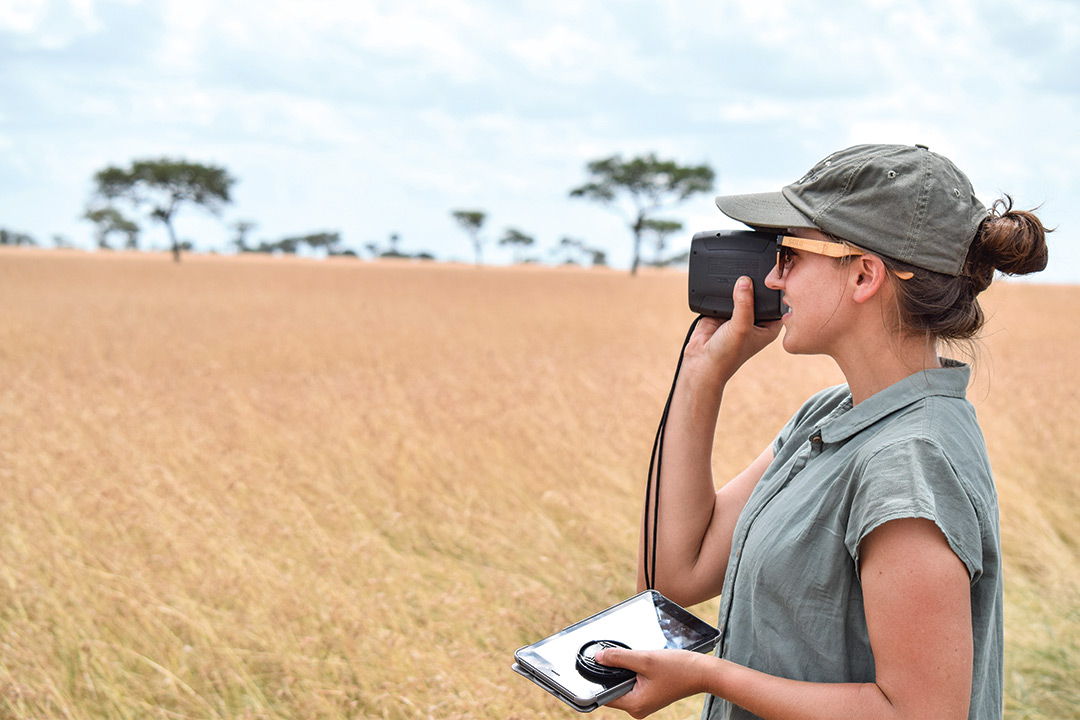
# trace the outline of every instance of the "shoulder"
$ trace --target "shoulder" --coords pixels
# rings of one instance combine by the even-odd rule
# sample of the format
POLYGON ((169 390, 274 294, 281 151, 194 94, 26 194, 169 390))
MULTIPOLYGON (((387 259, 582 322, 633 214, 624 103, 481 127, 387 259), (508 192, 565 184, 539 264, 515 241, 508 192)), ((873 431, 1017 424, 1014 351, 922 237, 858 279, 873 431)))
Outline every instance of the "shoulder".
POLYGON ((856 558, 859 544, 873 530, 892 519, 921 518, 934 522, 943 533, 974 579, 981 573, 983 540, 997 527, 997 500, 990 468, 981 434, 972 414, 969 420, 964 407, 967 401, 937 397, 925 399, 911 406, 880 428, 856 451, 850 480, 851 508, 846 543, 856 558))
POLYGON ((985 442, 972 405, 964 398, 928 395, 898 410, 874 425, 855 454, 858 464, 864 467, 873 466, 878 472, 893 468, 900 474, 908 474, 908 469, 928 465, 932 467, 944 462, 959 476, 977 485, 991 481, 991 474, 985 442))

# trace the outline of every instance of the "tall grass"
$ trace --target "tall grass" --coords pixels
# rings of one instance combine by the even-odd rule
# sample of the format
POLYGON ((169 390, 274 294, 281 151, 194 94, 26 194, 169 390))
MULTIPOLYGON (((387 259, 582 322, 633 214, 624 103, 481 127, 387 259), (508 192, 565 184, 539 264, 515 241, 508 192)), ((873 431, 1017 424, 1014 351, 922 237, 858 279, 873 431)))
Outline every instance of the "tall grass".
MULTIPOLYGON (((632 593, 637 518, 652 437, 687 324, 683 275, 547 269, 189 257, 178 267, 163 256, 4 251, 0 269, 0 718, 566 718, 575 714, 508 670, 513 650, 632 593)), ((1007 715, 1011 718, 1080 718, 1080 639, 1077 465, 1075 338, 1061 323, 1080 309, 1079 289, 1006 285, 989 293, 993 331, 984 344, 979 381, 973 390, 998 476, 1007 567, 1007 715)), ((772 346, 748 367, 727 394, 716 474, 729 476, 750 461, 810 392, 841 379, 828 360, 790 357, 772 346)), ((696 717, 701 701, 692 698, 664 711, 663 718, 696 717)), ((712 621, 712 605, 696 609, 712 621)))

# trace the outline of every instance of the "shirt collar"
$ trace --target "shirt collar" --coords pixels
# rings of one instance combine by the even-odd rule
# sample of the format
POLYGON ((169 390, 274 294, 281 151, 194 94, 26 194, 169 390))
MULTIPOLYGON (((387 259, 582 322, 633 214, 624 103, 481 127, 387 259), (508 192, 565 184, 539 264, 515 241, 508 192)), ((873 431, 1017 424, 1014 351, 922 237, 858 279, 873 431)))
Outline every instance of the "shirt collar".
POLYGON ((824 443, 839 442, 845 440, 892 413, 928 397, 937 396, 964 398, 970 375, 970 366, 947 358, 941 358, 942 367, 921 371, 911 375, 853 406, 850 393, 841 405, 843 412, 828 417, 820 428, 820 435, 824 443))

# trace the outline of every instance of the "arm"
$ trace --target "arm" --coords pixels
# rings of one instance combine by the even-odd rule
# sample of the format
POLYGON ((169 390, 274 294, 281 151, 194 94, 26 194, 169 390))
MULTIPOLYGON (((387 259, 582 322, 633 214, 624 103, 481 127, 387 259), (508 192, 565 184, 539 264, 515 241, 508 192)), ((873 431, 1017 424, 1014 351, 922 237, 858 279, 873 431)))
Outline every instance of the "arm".
MULTIPOLYGON (((662 485, 659 489, 658 543, 654 573, 656 589, 680 604, 692 605, 718 595, 721 589, 735 523, 753 488, 772 460, 771 446, 733 480, 717 491, 712 478, 712 449, 725 384, 746 361, 778 336, 781 324, 753 325, 753 286, 748 282, 736 288, 734 315, 728 322, 703 317, 686 347, 682 367, 671 403, 664 436, 662 485)), ((646 533, 646 519, 643 512, 639 545, 638 590, 645 589, 644 568, 646 533)))
POLYGON ((712 656, 680 651, 637 652, 614 649, 597 655, 598 661, 636 670, 640 674, 633 691, 610 704, 641 718, 683 697, 705 691, 723 697, 768 720, 914 720, 967 718, 971 692, 973 653, 969 578, 966 568, 952 550, 941 531, 929 520, 911 518, 891 521, 872 531, 863 542, 861 574, 867 623, 876 666, 874 683, 833 684, 801 682, 767 675, 712 656))

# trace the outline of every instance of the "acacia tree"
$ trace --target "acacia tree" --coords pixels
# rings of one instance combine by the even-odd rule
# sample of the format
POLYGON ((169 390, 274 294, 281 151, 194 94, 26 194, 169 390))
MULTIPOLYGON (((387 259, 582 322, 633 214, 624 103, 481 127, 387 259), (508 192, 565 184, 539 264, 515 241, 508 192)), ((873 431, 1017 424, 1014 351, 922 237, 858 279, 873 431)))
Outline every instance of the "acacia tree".
POLYGON ((125 239, 125 248, 133 250, 138 250, 138 237, 140 229, 138 225, 125 217, 116 209, 111 206, 86 211, 83 217, 95 224, 95 233, 97 245, 101 249, 110 249, 109 238, 111 234, 122 234, 125 239))
POLYGON ((231 202, 230 189, 235 180, 223 168, 167 158, 150 160, 136 160, 127 168, 109 166, 95 175, 97 194, 108 201, 123 199, 136 208, 149 207, 151 217, 165 225, 171 242, 174 260, 179 263, 182 244, 177 239, 173 223, 176 213, 186 205, 195 205, 217 215, 223 206, 231 202))
POLYGON ((588 263, 595 267, 606 266, 606 254, 603 250, 588 246, 580 239, 565 236, 560 239, 559 244, 550 251, 552 255, 561 260, 563 264, 571 264, 575 265, 588 263))
POLYGON ((558 258, 561 258, 562 263, 568 265, 575 265, 579 263, 578 257, 588 253, 582 240, 564 235, 560 240, 558 245, 552 249, 552 254, 558 258))
POLYGON ((247 236, 258 226, 255 222, 247 220, 238 220, 229 226, 233 229, 236 235, 232 242, 237 252, 240 253, 252 252, 253 250, 247 243, 247 236))
POLYGON ((649 218, 643 222, 643 231, 652 236, 654 248, 653 266, 661 267, 669 262, 664 257, 664 252, 667 246, 667 240, 668 236, 683 229, 683 223, 678 221, 649 218))
POLYGON ((514 260, 515 264, 520 264, 523 260, 523 253, 525 249, 535 244, 535 238, 515 228, 507 228, 503 236, 499 241, 499 246, 510 246, 513 251, 514 260))
POLYGON ((634 249, 631 274, 636 274, 640 262, 642 238, 652 214, 663 208, 678 204, 695 194, 711 190, 716 175, 708 165, 683 166, 672 160, 660 160, 653 154, 624 161, 619 155, 589 162, 586 166, 592 180, 570 191, 570 196, 587 198, 615 208, 625 217, 633 235, 634 249), (617 204, 620 199, 627 201, 630 208, 617 204))
POLYGON ((482 248, 483 240, 479 234, 486 219, 486 213, 478 210, 455 210, 451 212, 454 218, 469 235, 473 245, 476 259, 476 263, 478 266, 482 264, 482 248))

